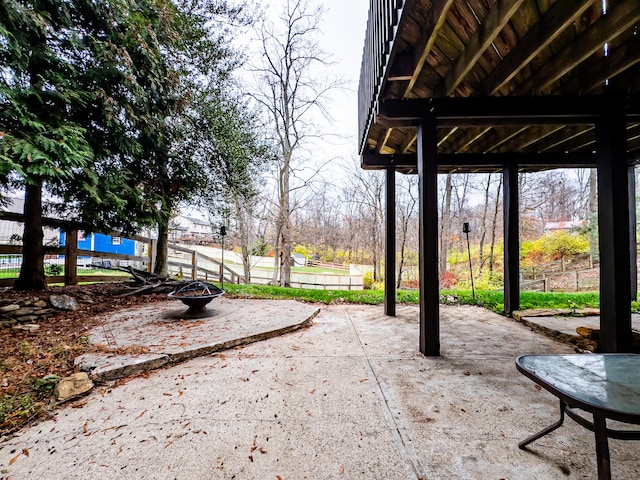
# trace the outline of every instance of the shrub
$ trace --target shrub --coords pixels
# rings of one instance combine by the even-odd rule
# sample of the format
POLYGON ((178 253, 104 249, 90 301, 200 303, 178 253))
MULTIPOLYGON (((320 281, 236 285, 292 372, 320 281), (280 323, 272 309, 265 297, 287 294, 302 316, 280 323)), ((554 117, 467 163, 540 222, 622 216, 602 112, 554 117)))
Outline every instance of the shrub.
POLYGON ((364 289, 371 289, 374 282, 373 281, 373 273, 372 271, 368 271, 364 273, 363 277, 363 281, 364 289))
POLYGON ((458 284, 458 278, 454 272, 448 270, 440 275, 440 286, 445 289, 449 289, 453 287, 458 284))

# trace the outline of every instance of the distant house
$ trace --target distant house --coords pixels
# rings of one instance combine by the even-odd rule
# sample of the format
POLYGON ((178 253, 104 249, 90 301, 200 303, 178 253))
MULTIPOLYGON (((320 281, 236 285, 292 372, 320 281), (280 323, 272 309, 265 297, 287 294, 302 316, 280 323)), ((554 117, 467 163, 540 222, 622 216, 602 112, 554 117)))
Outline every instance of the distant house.
POLYGON ((297 253, 293 253, 292 256, 294 263, 295 266, 306 266, 307 262, 306 258, 303 254, 297 253))
POLYGON ((579 228, 583 228, 587 226, 587 220, 577 220, 573 221, 547 222, 545 224, 545 232, 550 233, 561 231, 569 231, 574 230, 579 228))
MULTIPOLYGON (((134 240, 97 233, 86 234, 80 230, 78 233, 78 248, 84 250, 89 250, 97 252, 131 255, 135 255, 135 246, 136 242, 134 240)), ((60 246, 66 245, 66 232, 60 231, 60 246)))
POLYGON ((201 219, 180 215, 179 215, 170 221, 170 237, 173 241, 195 243, 209 243, 213 241, 211 222, 201 219))
MULTIPOLYGON (((22 243, 23 229, 24 227, 22 223, 0 219, 0 244, 5 245, 18 245, 22 243)), ((11 213, 22 214, 24 211, 24 198, 14 197, 10 197, 6 206, 0 206, 0 210, 11 213)), ((58 229, 47 227, 43 228, 44 237, 43 244, 50 245, 58 243, 58 229)))

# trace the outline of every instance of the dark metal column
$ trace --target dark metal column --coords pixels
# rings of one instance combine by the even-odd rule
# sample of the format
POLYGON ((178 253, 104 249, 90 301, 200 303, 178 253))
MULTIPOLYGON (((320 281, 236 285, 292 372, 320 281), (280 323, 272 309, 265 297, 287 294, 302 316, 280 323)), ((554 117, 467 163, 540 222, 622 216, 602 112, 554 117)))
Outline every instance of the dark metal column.
POLYGON ((417 149, 417 156, 419 187, 419 253, 420 287, 420 350, 424 355, 433 356, 440 356, 439 278, 438 263, 438 220, 437 187, 437 123, 434 116, 422 120, 418 126, 417 149))
POLYGON ((626 147, 626 125, 622 109, 616 110, 612 107, 612 112, 602 116, 596 123, 596 139, 598 183, 598 213, 600 260, 600 350, 607 353, 631 351, 632 341, 630 303, 631 293, 630 280, 631 276, 630 253, 632 247, 630 239, 630 200, 628 196, 630 192, 626 147))
POLYGON ((629 230, 630 252, 630 298, 633 302, 637 299, 638 291, 638 287, 637 250, 637 245, 636 232, 637 228, 636 215, 636 194, 635 171, 635 166, 633 165, 628 166, 629 184, 629 192, 628 196, 629 202, 629 219, 630 223, 629 230))
POLYGON ((396 301, 395 297, 396 279, 396 207, 395 167, 392 163, 386 170, 386 194, 385 237, 385 279, 384 310, 386 315, 391 316, 396 316, 396 301))
POLYGON ((509 315, 514 311, 519 309, 520 303, 519 258, 519 200, 518 165, 505 165, 503 172, 503 200, 504 222, 504 309, 506 314, 509 315))

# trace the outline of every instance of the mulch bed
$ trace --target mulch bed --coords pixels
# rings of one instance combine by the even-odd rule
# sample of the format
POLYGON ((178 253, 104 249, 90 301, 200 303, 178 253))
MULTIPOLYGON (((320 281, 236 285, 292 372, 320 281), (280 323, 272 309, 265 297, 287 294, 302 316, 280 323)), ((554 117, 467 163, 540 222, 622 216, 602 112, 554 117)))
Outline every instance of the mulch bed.
POLYGON ((80 299, 80 308, 75 311, 57 311, 37 322, 40 328, 33 332, 21 331, 10 328, 0 328, 0 428, 0 435, 10 433, 31 421, 47 415, 54 406, 50 402, 51 390, 55 382, 42 380, 53 375, 61 378, 74 373, 74 359, 81 353, 92 351, 95 347, 88 344, 87 337, 90 330, 100 322, 100 314, 132 306, 153 303, 167 300, 166 292, 118 297, 127 291, 122 284, 109 283, 84 286, 52 287, 45 291, 34 292, 16 291, 9 289, 0 292, 0 304, 4 305, 21 298, 34 297, 46 299, 53 294, 66 294, 80 299))

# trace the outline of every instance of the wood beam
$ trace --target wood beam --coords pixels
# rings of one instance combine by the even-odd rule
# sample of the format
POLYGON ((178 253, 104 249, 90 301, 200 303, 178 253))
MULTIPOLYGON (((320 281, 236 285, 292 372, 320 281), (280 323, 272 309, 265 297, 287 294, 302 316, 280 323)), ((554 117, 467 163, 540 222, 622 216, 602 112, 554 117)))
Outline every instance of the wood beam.
POLYGON ((417 43, 414 48, 415 55, 414 60, 414 65, 412 77, 405 91, 405 97, 410 96, 430 52, 442 27, 445 23, 448 12, 455 0, 442 0, 432 3, 426 22, 422 26, 422 33, 417 43))
POLYGON ((637 262, 638 258, 637 251, 637 243, 636 234, 637 230, 636 211, 636 193, 635 166, 631 164, 627 166, 628 178, 628 186, 629 216, 629 239, 630 247, 629 251, 630 255, 629 263, 630 267, 630 301, 636 301, 638 294, 638 273, 637 262))
POLYGON ((395 298, 396 286, 395 282, 396 278, 396 198, 395 169, 391 166, 386 169, 386 185, 385 240, 385 266, 384 283, 385 287, 384 294, 384 307, 385 315, 390 316, 396 316, 396 300, 395 298))
POLYGON ((640 62, 640 35, 634 35, 634 37, 611 51, 609 55, 599 60, 599 62, 591 68, 588 76, 582 75, 577 75, 571 80, 552 93, 561 95, 578 91, 586 93, 605 84, 606 81, 629 69, 636 64, 640 62))
POLYGON ((602 117, 596 124, 597 155, 598 209, 598 225, 600 253, 600 350, 605 353, 630 352, 632 347, 631 315, 630 306, 631 289, 630 284, 631 269, 630 264, 630 225, 629 173, 626 158, 626 126, 621 108, 616 109, 612 108, 612 112, 602 117))
POLYGON ((531 76, 514 91, 512 95, 533 95, 542 92, 557 80, 566 74, 603 47, 603 45, 634 25, 640 17, 640 2, 636 0, 622 0, 612 5, 611 9, 588 28, 577 38, 531 76))
POLYGON ((593 4, 595 0, 573 0, 556 2, 545 14, 526 34, 518 43, 517 47, 511 51, 474 91, 471 96, 482 96, 494 94, 514 77, 521 69, 527 65, 546 47, 580 15, 593 4))
MULTIPOLYGON (((438 154, 437 165, 440 172, 447 172, 457 168, 468 167, 493 170, 502 168, 509 165, 518 165, 524 168, 593 168, 596 164, 595 154, 590 153, 556 152, 558 153, 472 153, 450 154, 438 154)), ((417 154, 397 154, 385 155, 376 153, 372 151, 366 151, 361 158, 361 168, 366 169, 383 169, 394 168, 399 171, 414 170, 418 169, 417 154)), ((628 163, 632 162, 630 157, 628 163)))
POLYGON ((440 356, 440 321, 439 298, 438 231, 438 212, 437 163, 437 123, 435 118, 423 119, 418 128, 417 155, 419 195, 419 243, 420 305, 420 326, 419 349, 425 356, 440 356))
POLYGON ((469 72, 516 12, 523 2, 523 0, 498 0, 489 11, 483 20, 469 40, 463 52, 456 60, 449 73, 435 93, 434 97, 442 97, 451 95, 469 72))
POLYGON ((626 118, 633 118, 640 114, 640 96, 636 95, 625 97, 610 95, 577 95, 575 96, 554 96, 480 97, 458 97, 399 99, 389 99, 381 101, 378 106, 380 118, 406 122, 417 121, 432 115, 438 119, 438 128, 461 126, 533 125, 562 125, 574 124, 578 125, 593 124, 598 117, 607 110, 612 102, 624 102, 626 118))
POLYGON ((506 314, 510 316, 514 311, 519 309, 520 303, 519 260, 519 216, 518 165, 512 165, 506 167, 503 172, 503 201, 504 223, 504 309, 506 314))

